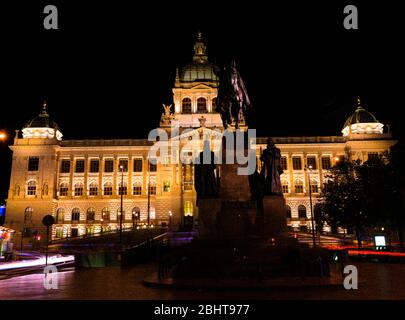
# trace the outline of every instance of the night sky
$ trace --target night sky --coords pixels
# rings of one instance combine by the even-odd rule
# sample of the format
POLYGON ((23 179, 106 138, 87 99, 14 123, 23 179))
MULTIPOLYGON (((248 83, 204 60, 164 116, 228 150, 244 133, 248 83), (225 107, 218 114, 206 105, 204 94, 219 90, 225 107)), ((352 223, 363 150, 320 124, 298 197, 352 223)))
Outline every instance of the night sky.
MULTIPOLYGON (((12 133, 40 112, 43 99, 47 100, 49 113, 61 128, 65 139, 106 138, 146 138, 149 130, 158 126, 163 103, 172 103, 172 90, 175 74, 175 68, 190 61, 193 53, 192 47, 199 29, 204 35, 210 60, 219 64, 228 59, 235 58, 255 109, 256 125, 260 136, 341 135, 340 131, 346 119, 355 110, 355 97, 360 94, 364 106, 385 124, 390 123, 396 137, 403 136, 404 128, 402 118, 404 77, 403 20, 400 10, 393 5, 377 3, 335 1, 333 5, 320 2, 291 3, 283 0, 283 5, 265 1, 237 4, 233 1, 218 7, 218 3, 205 1, 161 4, 157 2, 129 6, 126 1, 109 1, 102 4, 96 1, 71 1, 60 4, 53 1, 31 4, 0 5, 1 51, 1 105, 0 128, 12 133), (345 30, 343 26, 343 7, 348 4, 357 4, 359 11, 359 30, 345 30), (45 30, 42 25, 45 4, 55 4, 59 11, 59 30, 45 30)), ((6 196, 11 154, 4 143, 0 147, 0 200, 6 196)))

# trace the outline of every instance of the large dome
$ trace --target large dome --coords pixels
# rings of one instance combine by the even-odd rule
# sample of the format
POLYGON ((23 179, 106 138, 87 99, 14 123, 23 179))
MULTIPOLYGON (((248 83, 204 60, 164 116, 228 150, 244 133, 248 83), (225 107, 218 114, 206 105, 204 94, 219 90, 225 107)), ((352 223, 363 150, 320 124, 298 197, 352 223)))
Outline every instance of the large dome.
POLYGON ((380 123, 373 114, 368 111, 361 106, 360 98, 358 96, 357 101, 357 107, 355 111, 346 121, 343 127, 342 132, 344 136, 348 135, 350 133, 382 133, 383 124, 380 123))
POLYGON ((205 81, 217 81, 218 79, 214 72, 214 64, 207 61, 202 63, 196 62, 193 61, 182 68, 180 76, 180 81, 184 82, 205 81))
POLYGON ((218 79, 214 71, 215 65, 208 61, 208 56, 206 52, 206 47, 203 41, 200 32, 198 38, 194 45, 194 50, 193 61, 187 64, 181 69, 179 81, 184 82, 192 82, 196 81, 209 82, 214 82, 218 80, 218 79))

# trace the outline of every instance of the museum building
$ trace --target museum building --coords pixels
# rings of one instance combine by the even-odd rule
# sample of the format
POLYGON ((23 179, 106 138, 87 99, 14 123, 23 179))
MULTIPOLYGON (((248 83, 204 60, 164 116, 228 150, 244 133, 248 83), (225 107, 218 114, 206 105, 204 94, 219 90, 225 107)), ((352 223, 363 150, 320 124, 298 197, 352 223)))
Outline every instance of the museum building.
MULTIPOLYGON (((29 239, 44 232, 42 221, 43 215, 52 214, 55 218, 52 234, 53 238, 77 236, 111 230, 119 228, 122 201, 123 227, 130 228, 134 226, 141 227, 147 224, 156 226, 170 224, 175 229, 182 228, 187 221, 198 224, 198 211, 194 186, 194 169, 192 161, 172 161, 181 158, 194 159, 202 149, 204 140, 209 140, 214 151, 219 151, 223 126, 220 114, 215 111, 218 81, 213 64, 209 61, 205 45, 200 34, 194 45, 193 61, 176 70, 173 92, 174 106, 164 106, 159 129, 167 132, 168 139, 164 142, 171 154, 156 163, 150 159, 150 151, 157 142, 146 139, 63 140, 62 129, 51 119, 45 102, 41 113, 28 122, 21 131, 17 131, 11 148, 13 152, 10 184, 6 206, 6 219, 5 226, 22 233, 29 239)), ((281 149, 281 165, 284 171, 281 176, 282 188, 287 204, 287 225, 294 230, 306 230, 311 227, 310 210, 310 192, 315 211, 322 186, 331 167, 345 155, 365 161, 387 150, 396 142, 374 115, 365 110, 359 98, 354 110, 342 127, 341 135, 331 136, 272 137, 277 147, 281 149)), ((261 151, 266 148, 266 137, 258 137, 254 145, 258 159, 261 151)))

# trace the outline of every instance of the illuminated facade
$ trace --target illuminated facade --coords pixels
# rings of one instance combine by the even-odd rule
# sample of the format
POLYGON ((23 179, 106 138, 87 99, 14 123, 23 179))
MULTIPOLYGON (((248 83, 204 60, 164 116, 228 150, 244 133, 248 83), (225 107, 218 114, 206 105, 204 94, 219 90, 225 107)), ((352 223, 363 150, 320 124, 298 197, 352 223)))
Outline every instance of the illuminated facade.
MULTIPOLYGON (((193 179, 193 164, 172 160, 195 157, 202 149, 204 139, 211 140, 211 147, 214 151, 219 150, 223 127, 220 115, 214 111, 218 84, 213 64, 209 62, 204 43, 200 35, 194 46, 193 61, 177 71, 173 93, 174 107, 164 106, 159 129, 168 132, 167 146, 172 155, 155 165, 149 163, 149 152, 156 142, 145 139, 113 140, 63 140, 61 131, 56 123, 50 118, 45 105, 41 114, 29 122, 22 130, 22 138, 17 131, 12 147, 13 153, 12 171, 7 202, 6 226, 19 231, 25 230, 26 237, 45 230, 41 222, 43 215, 52 214, 57 219, 52 231, 54 238, 96 233, 102 230, 113 230, 119 228, 120 193, 123 192, 123 214, 124 228, 149 221, 155 225, 168 224, 170 219, 174 229, 184 225, 184 216, 193 216, 195 221, 199 218, 193 179)), ((349 150, 352 158, 364 161, 386 150, 395 143, 389 132, 383 132, 383 125, 364 109, 359 102, 353 115, 348 118, 340 136, 294 137, 274 137, 274 141, 281 150, 283 173, 281 177, 283 191, 288 205, 288 225, 295 230, 310 228, 310 210, 309 191, 311 187, 315 207, 327 171, 349 150), (310 173, 304 169, 311 166, 310 173)), ((258 138, 256 143, 257 157, 266 146, 266 138, 258 138)))

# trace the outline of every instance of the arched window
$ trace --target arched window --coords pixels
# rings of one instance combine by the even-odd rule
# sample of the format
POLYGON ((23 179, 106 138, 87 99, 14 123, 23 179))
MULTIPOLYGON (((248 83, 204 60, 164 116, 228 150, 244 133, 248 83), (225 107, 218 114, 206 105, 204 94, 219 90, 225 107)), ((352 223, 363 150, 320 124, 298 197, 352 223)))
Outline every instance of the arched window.
POLYGON ((95 210, 92 206, 91 208, 88 208, 87 211, 87 221, 94 221, 95 217, 95 210))
POLYGON ((139 207, 134 207, 132 210, 132 219, 140 220, 140 211, 139 207))
POLYGON ((67 196, 68 194, 68 188, 69 188, 67 183, 62 183, 61 185, 60 183, 59 192, 59 196, 67 196))
POLYGON ((217 98, 216 97, 212 99, 212 111, 215 111, 216 110, 217 102, 217 98))
POLYGON ((89 195, 92 196, 97 196, 98 194, 98 184, 94 182, 92 182, 89 187, 89 195))
POLYGON ((36 188, 37 190, 36 182, 33 180, 32 180, 28 182, 27 187, 27 195, 36 195, 36 188))
POLYGON ((191 201, 186 201, 184 204, 184 216, 193 216, 193 205, 191 201))
POLYGON ((59 208, 58 210, 57 208, 56 215, 56 219, 55 219, 57 224, 63 223, 65 210, 63 208, 59 208))
POLYGON ((197 113, 206 113, 207 111, 207 106, 206 99, 204 98, 198 98, 197 101, 197 113))
POLYGON ((286 217, 290 219, 291 219, 292 215, 291 217, 291 207, 288 205, 286 205, 286 217))
POLYGON ((110 212, 108 208, 106 207, 105 206, 102 210, 102 218, 105 222, 105 220, 110 220, 110 212))
POLYGON ((133 195, 141 195, 142 193, 142 183, 138 181, 139 182, 135 182, 133 186, 133 195))
POLYGON ((303 185, 303 181, 299 179, 297 179, 294 184, 295 186, 295 193, 302 193, 304 192, 303 185))
POLYGON ((182 113, 187 114, 191 114, 192 112, 191 103, 191 99, 189 98, 184 98, 182 101, 182 113))
POLYGON ((113 188, 112 183, 108 182, 104 184, 104 196, 111 196, 113 193, 113 188))
POLYGON ((76 221, 76 222, 80 220, 80 210, 79 208, 75 208, 72 210, 71 219, 72 221, 76 221))
POLYGON ((305 218, 306 220, 307 216, 306 211, 306 207, 303 205, 299 205, 298 210, 298 214, 299 218, 305 218))
POLYGON ((34 211, 32 207, 27 207, 25 210, 24 219, 24 223, 26 223, 31 222, 32 218, 33 211, 34 211))
POLYGON ((76 183, 74 187, 74 196, 83 196, 83 184, 81 183, 76 183))
POLYGON ((126 182, 122 182, 124 183, 122 185, 121 182, 119 182, 118 195, 127 195, 127 186, 126 182))

